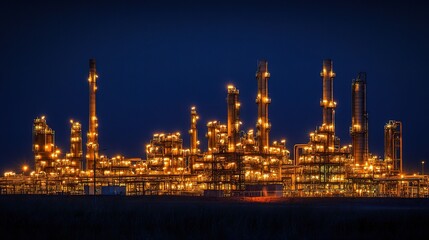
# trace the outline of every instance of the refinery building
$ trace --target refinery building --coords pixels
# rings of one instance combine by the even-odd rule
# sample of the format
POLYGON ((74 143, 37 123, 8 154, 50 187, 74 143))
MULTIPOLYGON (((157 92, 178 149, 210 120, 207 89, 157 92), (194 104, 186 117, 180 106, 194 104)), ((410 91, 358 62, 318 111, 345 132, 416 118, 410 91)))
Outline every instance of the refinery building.
POLYGON ((84 143, 81 122, 70 120, 70 145, 65 153, 55 144, 55 131, 49 127, 46 116, 36 117, 33 122, 33 142, 34 164, 16 172, 8 171, 0 178, 0 194, 67 194, 74 195, 97 194, 152 195, 179 195, 233 197, 317 197, 325 196, 348 197, 428 197, 429 178, 422 174, 406 174, 403 170, 402 145, 402 123, 393 119, 384 125, 384 157, 375 156, 369 151, 368 132, 368 118, 366 97, 367 79, 366 73, 360 71, 351 82, 352 113, 350 130, 351 144, 342 144, 336 133, 335 118, 336 104, 334 92, 334 80, 336 76, 332 59, 323 60, 320 72, 322 88, 320 104, 322 110, 321 123, 309 135, 308 142, 297 144, 288 149, 285 139, 271 139, 269 83, 271 76, 267 60, 260 60, 256 67, 256 100, 257 114, 253 129, 244 131, 240 117, 240 92, 237 86, 228 85, 225 92, 227 119, 218 119, 205 123, 200 122, 197 107, 189 106, 189 133, 155 133, 146 145, 144 158, 128 158, 124 156, 106 156, 100 151, 96 99, 98 77, 95 59, 90 59, 89 64, 89 107, 88 130, 84 143), (200 141, 207 141, 207 149, 200 149, 200 141))

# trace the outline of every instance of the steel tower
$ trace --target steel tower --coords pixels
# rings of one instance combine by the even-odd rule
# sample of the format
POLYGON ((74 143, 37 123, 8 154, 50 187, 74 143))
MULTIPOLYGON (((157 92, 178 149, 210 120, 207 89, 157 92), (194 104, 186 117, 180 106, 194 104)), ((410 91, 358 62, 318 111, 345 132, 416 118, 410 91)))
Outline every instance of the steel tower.
POLYGON ((94 167, 93 164, 99 159, 98 152, 99 148, 98 137, 98 120, 96 114, 96 96, 97 86, 96 82, 98 77, 96 70, 96 64, 95 59, 89 59, 89 66, 90 68, 88 82, 89 80, 89 130, 87 134, 87 153, 86 158, 87 162, 86 169, 91 171, 94 167))
POLYGON ((357 79, 353 79, 352 86, 352 122, 351 131, 353 151, 353 155, 355 163, 360 164, 364 164, 368 159, 368 116, 366 106, 366 72, 362 72, 358 74, 357 79))
POLYGON ((268 79, 270 78, 270 74, 268 71, 268 63, 265 59, 258 62, 258 68, 256 73, 256 77, 258 85, 258 91, 257 95, 256 102, 258 106, 258 117, 256 126, 257 130, 257 139, 260 153, 267 153, 269 148, 269 133, 271 128, 271 124, 269 123, 268 112, 268 107, 272 100, 268 96, 268 79))

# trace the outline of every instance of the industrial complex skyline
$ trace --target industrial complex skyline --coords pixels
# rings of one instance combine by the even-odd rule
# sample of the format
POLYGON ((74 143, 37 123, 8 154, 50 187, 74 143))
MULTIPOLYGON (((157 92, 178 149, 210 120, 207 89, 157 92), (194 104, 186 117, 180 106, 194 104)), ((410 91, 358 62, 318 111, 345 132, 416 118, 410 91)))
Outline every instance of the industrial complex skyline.
POLYGON ((227 239, 378 238, 425 239, 429 209, 429 154, 426 127, 429 122, 429 16, 427 7, 415 0, 388 1, 382 0, 283 0, 202 0, 50 1, 9 0, 0 2, 0 99, 2 136, 0 141, 0 228, 5 239, 118 238, 211 238, 227 239))
POLYGON ((144 3, 133 5, 70 5, 64 4, 42 5, 11 5, 2 24, 6 37, 0 40, 6 48, 1 60, 1 102, 5 112, 0 124, 6 127, 7 140, 2 140, 3 157, 0 161, 0 170, 17 169, 24 163, 30 164, 34 161, 31 149, 31 125, 34 118, 45 114, 49 124, 56 132, 56 141, 63 151, 67 150, 70 118, 81 122, 83 134, 88 132, 87 115, 87 58, 97 58, 97 69, 101 80, 97 83, 103 91, 98 93, 99 141, 104 153, 110 156, 122 154, 128 157, 145 157, 145 146, 155 132, 182 132, 186 144, 190 107, 196 105, 201 124, 199 131, 200 142, 205 142, 205 123, 215 119, 226 119, 225 88, 229 83, 240 89, 241 119, 245 131, 255 127, 257 109, 254 103, 256 88, 253 72, 258 59, 267 58, 272 76, 270 82, 270 98, 275 99, 270 106, 271 137, 277 139, 286 138, 288 150, 292 150, 295 144, 308 142, 308 134, 321 124, 319 104, 320 97, 320 61, 329 57, 335 61, 335 99, 338 103, 336 114, 336 132, 344 145, 353 143, 348 130, 351 125, 351 82, 359 72, 366 72, 368 94, 367 107, 369 118, 369 148, 371 153, 384 157, 383 125, 391 119, 403 121, 404 127, 404 170, 411 173, 420 171, 420 162, 428 158, 421 127, 429 119, 424 113, 428 111, 426 90, 428 86, 426 74, 429 50, 423 39, 428 36, 422 12, 412 4, 381 4, 339 5, 332 8, 320 5, 272 5, 265 9, 266 16, 262 19, 257 17, 259 5, 253 2, 238 12, 240 5, 232 5, 180 7, 176 10, 144 3), (344 21, 338 21, 338 15, 343 16, 344 21))
MULTIPOLYGON (((270 136, 271 125, 268 112, 268 105, 272 102, 268 90, 268 80, 272 74, 268 72, 268 62, 262 59, 258 64, 258 67, 257 78, 267 79, 257 84, 258 89, 256 99, 258 114, 255 127, 251 123, 243 124, 240 118, 241 104, 239 100, 239 90, 232 84, 227 85, 228 95, 226 99, 227 107, 227 120, 218 117, 216 121, 220 124, 226 121, 228 129, 228 136, 232 136, 227 148, 233 150, 247 130, 255 133, 259 151, 263 152, 265 147, 270 145, 270 136), (265 74, 263 78, 258 77, 258 74, 265 74), (246 129, 241 125, 249 127, 246 129)), ((99 77, 97 72, 95 59, 90 59, 89 64, 90 73, 88 78, 89 86, 89 121, 87 136, 82 139, 82 126, 79 119, 70 119, 71 129, 70 152, 80 163, 79 169, 92 169, 94 165, 91 161, 100 157, 100 150, 98 140, 98 120, 96 110, 96 93, 98 89, 96 82, 99 77), (86 151, 83 151, 82 144, 86 140, 86 151), (75 141, 79 141, 79 145, 74 145, 75 141), (76 130, 80 133, 76 136, 76 130)), ((384 158, 385 156, 370 153, 368 141, 368 114, 366 104, 367 95, 366 91, 366 72, 359 72, 351 85, 352 112, 350 130, 351 141, 350 146, 356 146, 350 153, 355 156, 355 162, 363 164, 370 158, 370 154, 376 157, 384 158)), ((323 90, 320 104, 323 108, 322 121, 322 126, 335 126, 335 111, 337 103, 333 97, 334 89, 333 78, 337 75, 333 71, 332 59, 324 60, 321 77, 327 72, 332 78, 329 82, 322 81, 323 90)), ((54 153, 56 149, 64 155, 67 148, 56 143, 55 130, 48 127, 46 115, 40 114, 35 120, 33 128, 33 152, 40 149, 34 149, 34 143, 41 141, 49 144, 49 152, 54 153), (36 137, 35 132, 42 129, 45 140, 40 140, 36 137), (46 140, 46 132, 50 137, 46 140)), ((210 141, 210 124, 216 122, 208 122, 208 132, 198 131, 197 121, 201 120, 196 111, 196 105, 191 105, 191 127, 189 139, 191 152, 197 153, 202 149, 211 151, 210 141), (208 144, 198 138, 208 139, 208 144)), ((37 156, 35 165, 32 158, 29 162, 22 163, 22 165, 31 166, 38 172, 44 170, 37 162, 37 156)), ((304 142, 289 144, 294 146, 303 145, 304 142)), ((386 152, 386 138, 384 142, 386 152)), ((136 156, 122 156, 131 158, 136 156)), ((401 173, 402 171, 402 158, 401 160, 401 173)), ((220 140, 212 140, 213 143, 220 140)), ((177 130, 178 134, 183 132, 177 130)), ((402 148, 399 153, 402 155, 402 148)), ((141 157, 145 159, 146 155, 141 157)), ((286 142, 283 137, 282 141, 286 142)))
POLYGON ((368 147, 367 81, 365 72, 360 72, 352 82, 351 92, 352 104, 352 124, 349 129, 353 140, 351 144, 343 144, 336 133, 336 121, 335 114, 337 106, 334 92, 334 81, 336 75, 332 59, 324 59, 320 73, 322 89, 320 104, 322 111, 322 122, 309 136, 309 142, 293 145, 293 159, 284 139, 273 140, 271 134, 272 125, 270 121, 269 106, 272 102, 269 92, 269 82, 271 74, 267 60, 259 60, 255 74, 257 90, 256 94, 257 116, 254 129, 242 130, 240 92, 232 83, 227 86, 227 114, 226 125, 220 118, 207 122, 206 141, 208 146, 204 149, 200 144, 199 131, 199 118, 196 106, 190 107, 189 127, 189 145, 185 144, 181 132, 161 132, 153 134, 153 138, 145 146, 146 158, 135 158, 122 155, 110 156, 104 154, 99 143, 98 117, 97 110, 98 74, 95 59, 90 59, 88 80, 89 92, 88 130, 86 140, 86 153, 83 149, 82 125, 74 120, 70 120, 70 136, 69 151, 63 152, 55 140, 55 131, 49 125, 45 116, 34 118, 32 147, 34 164, 25 164, 17 171, 5 171, 4 176, 0 178, 0 194, 71 194, 75 195, 90 194, 164 195, 227 196, 279 196, 316 196, 407 197, 427 197, 429 189, 427 177, 424 173, 424 161, 422 161, 422 172, 411 174, 403 170, 403 126, 401 121, 391 120, 384 125, 384 157, 371 154, 368 147))

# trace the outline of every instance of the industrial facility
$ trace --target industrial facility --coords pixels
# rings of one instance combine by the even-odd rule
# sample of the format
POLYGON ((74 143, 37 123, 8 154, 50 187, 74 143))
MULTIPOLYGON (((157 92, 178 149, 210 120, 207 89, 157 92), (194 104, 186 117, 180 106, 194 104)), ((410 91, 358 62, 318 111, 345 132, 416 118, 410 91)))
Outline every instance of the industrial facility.
POLYGON ((268 111, 271 101, 268 88, 271 75, 266 59, 259 61, 256 70, 256 96, 257 114, 254 129, 243 131, 240 116, 240 91, 236 86, 228 85, 225 93, 227 119, 216 119, 204 124, 200 123, 197 108, 190 105, 189 118, 189 137, 179 132, 169 133, 155 133, 145 145, 145 158, 128 158, 124 156, 107 156, 100 152, 96 98, 98 76, 95 59, 89 59, 89 122, 86 140, 86 151, 84 153, 81 122, 70 120, 70 141, 69 152, 63 154, 55 142, 55 131, 51 129, 45 116, 36 117, 33 122, 33 142, 34 166, 23 166, 19 171, 7 171, 0 179, 0 194, 57 194, 80 195, 182 195, 220 197, 387 197, 429 197, 429 177, 422 174, 407 174, 403 171, 402 144, 402 123, 393 119, 384 125, 384 157, 371 154, 368 141, 367 84, 367 74, 361 71, 351 83, 352 116, 350 130, 351 144, 342 145, 336 133, 335 120, 336 101, 334 95, 334 80, 336 76, 332 59, 323 60, 321 72, 322 90, 320 105, 322 109, 321 124, 310 133, 308 143, 294 144, 292 157, 284 139, 271 140, 271 124, 268 111), (200 141, 207 141, 207 149, 200 149, 200 141), (189 145, 183 140, 189 138, 189 145))

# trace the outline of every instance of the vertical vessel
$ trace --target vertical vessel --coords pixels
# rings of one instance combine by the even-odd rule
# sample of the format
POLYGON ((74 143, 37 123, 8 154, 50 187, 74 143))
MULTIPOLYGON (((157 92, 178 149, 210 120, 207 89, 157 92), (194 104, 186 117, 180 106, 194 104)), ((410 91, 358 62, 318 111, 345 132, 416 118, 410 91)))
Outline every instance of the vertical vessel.
POLYGON ((268 107, 272 100, 268 96, 268 81, 270 77, 270 73, 268 71, 268 61, 264 60, 259 61, 256 76, 258 88, 256 102, 258 106, 258 117, 256 126, 257 130, 256 138, 257 138, 259 148, 259 152, 263 153, 267 153, 269 148, 269 134, 271 126, 269 122, 268 113, 268 107))
POLYGON ((228 152, 233 152, 236 150, 236 146, 239 141, 240 118, 239 115, 240 106, 239 97, 239 90, 232 85, 228 85, 227 106, 227 124, 228 146, 228 152))
POLYGON ((393 120, 391 120, 384 126, 384 144, 385 160, 387 163, 389 172, 392 174, 402 173, 402 122, 393 120))
POLYGON ((194 106, 192 107, 191 108, 191 127, 189 131, 190 137, 190 151, 192 155, 194 155, 198 153, 198 137, 197 122, 199 118, 198 113, 197 115, 196 107, 194 106))
POLYGON ((40 116, 42 117, 34 119, 33 126, 33 150, 35 161, 35 169, 36 173, 42 172, 42 171, 47 173, 55 171, 54 167, 55 161, 54 163, 55 153, 55 131, 50 128, 47 123, 45 116, 40 116))
POLYGON ((71 127, 70 140, 70 155, 69 155, 72 162, 72 165, 77 167, 76 168, 79 170, 83 170, 83 160, 82 158, 83 154, 82 145, 82 132, 81 125, 80 123, 76 121, 70 120, 71 127))
POLYGON ((364 164, 368 159, 368 116, 366 106, 366 72, 360 72, 355 80, 353 78, 352 85, 352 125, 350 130, 352 139, 353 152, 354 162, 358 164, 364 164))
POLYGON ((333 150, 335 142, 335 113, 336 103, 333 96, 334 91, 333 90, 333 82, 336 75, 333 70, 333 61, 330 59, 325 59, 322 66, 322 70, 320 74, 322 79, 322 99, 320 103, 322 110, 322 126, 323 132, 327 132, 327 137, 326 142, 327 148, 333 150))
POLYGON ((96 64, 95 59, 89 59, 89 69, 90 67, 88 82, 89 80, 89 130, 87 134, 87 150, 86 161, 87 165, 86 166, 87 170, 91 170, 94 169, 94 163, 96 163, 98 156, 99 145, 98 140, 98 120, 96 114, 96 98, 97 84, 96 84, 98 76, 96 70, 96 64))
POLYGON ((197 158, 197 154, 199 153, 198 144, 199 146, 198 135, 197 122, 199 118, 195 106, 191 106, 191 112, 190 116, 191 120, 191 127, 189 131, 190 137, 190 153, 188 165, 188 168, 193 174, 194 170, 194 164, 197 158))

